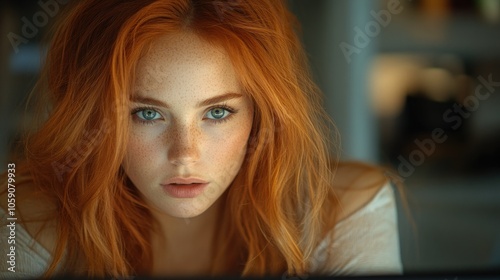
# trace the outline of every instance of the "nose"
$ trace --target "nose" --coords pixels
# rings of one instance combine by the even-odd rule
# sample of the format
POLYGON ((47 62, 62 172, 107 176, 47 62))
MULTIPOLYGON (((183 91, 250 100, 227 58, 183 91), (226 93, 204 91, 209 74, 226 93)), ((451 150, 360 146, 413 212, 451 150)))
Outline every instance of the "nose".
POLYGON ((177 166, 182 165, 189 165, 194 163, 198 161, 200 157, 200 153, 199 146, 201 138, 201 133, 198 128, 194 125, 185 125, 173 124, 170 131, 168 132, 170 145, 168 151, 168 159, 170 163, 177 166))

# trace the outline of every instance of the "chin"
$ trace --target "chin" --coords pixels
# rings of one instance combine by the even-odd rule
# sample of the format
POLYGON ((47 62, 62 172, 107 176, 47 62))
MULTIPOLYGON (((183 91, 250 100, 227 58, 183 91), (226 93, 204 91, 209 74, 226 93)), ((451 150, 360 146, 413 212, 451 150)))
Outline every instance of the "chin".
POLYGON ((194 218, 201 215, 207 211, 213 203, 197 203, 197 201, 182 201, 184 202, 172 203, 168 207, 164 207, 160 208, 162 213, 175 218, 183 218, 187 219, 190 218, 194 218))

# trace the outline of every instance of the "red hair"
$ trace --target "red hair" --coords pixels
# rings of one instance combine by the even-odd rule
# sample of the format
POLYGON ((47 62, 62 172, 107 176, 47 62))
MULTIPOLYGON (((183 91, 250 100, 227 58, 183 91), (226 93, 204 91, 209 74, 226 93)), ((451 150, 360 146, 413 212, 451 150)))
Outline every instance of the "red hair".
POLYGON ((76 1, 58 26, 48 52, 37 94, 48 94, 51 106, 50 114, 42 126, 26 140, 25 167, 29 169, 35 186, 53 199, 57 206, 58 238, 53 261, 45 275, 53 275, 62 259, 68 272, 90 276, 123 276, 149 273, 152 256, 149 237, 154 222, 147 207, 121 168, 127 144, 130 113, 128 105, 135 76, 136 64, 154 39, 172 32, 187 31, 194 32, 201 38, 226 50, 238 75, 242 87, 254 102, 255 113, 245 161, 231 186, 221 198, 228 210, 221 213, 212 275, 236 274, 246 276, 305 274, 312 254, 327 229, 331 229, 336 206, 332 184, 336 161, 333 157, 335 136, 329 119, 322 107, 321 94, 310 78, 305 56, 294 29, 296 21, 282 1, 236 1, 180 0, 160 1, 87 0, 76 1))

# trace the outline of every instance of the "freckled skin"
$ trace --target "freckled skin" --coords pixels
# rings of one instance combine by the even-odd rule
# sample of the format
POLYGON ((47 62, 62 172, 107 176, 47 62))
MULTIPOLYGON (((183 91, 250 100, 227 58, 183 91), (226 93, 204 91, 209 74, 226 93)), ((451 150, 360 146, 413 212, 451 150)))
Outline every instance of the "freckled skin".
POLYGON ((196 106, 200 101, 230 92, 243 94, 230 60, 223 49, 209 44, 191 33, 185 32, 158 38, 153 44, 151 49, 138 63, 136 84, 134 93, 142 97, 153 98, 168 104, 170 108, 133 102, 131 110, 137 107, 149 106, 159 113, 159 118, 148 124, 140 123, 136 113, 132 118, 126 156, 123 163, 124 170, 148 204, 159 213, 178 218, 193 218, 205 212, 222 194, 229 186, 239 171, 245 155, 253 117, 253 105, 248 95, 201 107, 196 106), (194 198, 173 198, 159 185, 170 178, 177 177, 196 177, 210 182, 204 193, 194 198), (229 121, 216 124, 210 121, 215 117, 209 111, 222 103, 238 111, 231 116, 225 116, 229 121))

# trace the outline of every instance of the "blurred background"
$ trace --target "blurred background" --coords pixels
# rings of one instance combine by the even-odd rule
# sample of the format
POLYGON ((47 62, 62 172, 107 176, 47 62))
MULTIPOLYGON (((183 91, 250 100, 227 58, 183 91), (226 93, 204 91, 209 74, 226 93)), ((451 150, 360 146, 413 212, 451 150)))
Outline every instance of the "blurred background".
POLYGON ((500 267, 500 0, 463 1, 459 0, 381 1, 360 0, 338 1, 321 0, 309 1, 292 0, 288 2, 302 25, 302 37, 317 82, 325 93, 325 106, 339 128, 342 140, 342 158, 347 159, 362 160, 392 167, 395 173, 403 178, 412 219, 407 217, 399 204, 399 224, 403 262, 406 273, 450 271, 483 271, 500 267))
MULTIPOLYGON (((315 80, 325 94, 325 107, 334 120, 341 134, 342 159, 361 160, 390 167, 403 179, 405 195, 412 217, 405 216, 404 207, 399 199, 399 225, 403 263, 406 273, 481 271, 500 268, 500 0, 313 0, 287 0, 302 25, 301 37, 309 57, 315 80)), ((0 171, 3 171, 26 124, 31 122, 30 110, 25 111, 25 101, 38 76, 42 49, 40 40, 67 1, 58 0, 24 1, 18 0, 0 2, 0 89, 0 171)))

